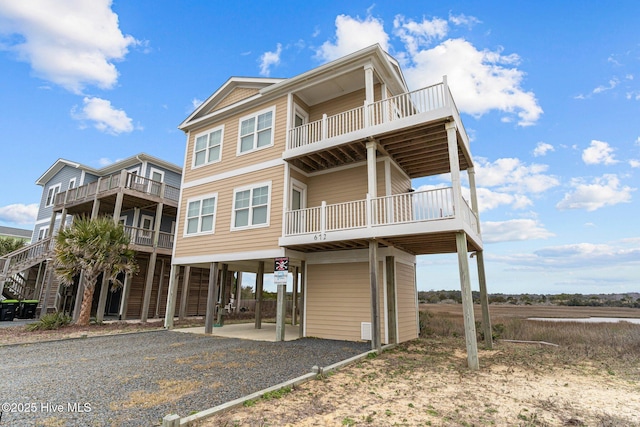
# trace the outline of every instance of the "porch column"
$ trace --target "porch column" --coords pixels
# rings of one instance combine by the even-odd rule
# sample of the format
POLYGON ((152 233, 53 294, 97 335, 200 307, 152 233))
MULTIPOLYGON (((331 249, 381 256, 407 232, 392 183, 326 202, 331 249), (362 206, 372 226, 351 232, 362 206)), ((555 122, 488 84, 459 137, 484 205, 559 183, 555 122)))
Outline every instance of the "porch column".
POLYGON ((490 317, 489 308, 487 289, 483 255, 483 251, 479 249, 476 253, 476 258, 480 292, 480 298, 482 310, 482 315, 483 331, 485 339, 484 339, 486 348, 491 349, 493 348, 492 337, 492 329, 490 317))
POLYGON ((371 346, 373 350, 381 351, 380 329, 379 320, 379 309, 378 286, 377 276, 378 264, 377 250, 378 246, 378 242, 374 239, 369 241, 369 256, 370 278, 371 302, 371 346))
POLYGON ((141 322, 146 322, 148 318, 148 313, 149 309, 155 271, 156 262, 157 258, 157 253, 154 247, 154 251, 151 253, 149 263, 147 267, 147 272, 146 276, 144 293, 143 300, 143 304, 141 316, 141 322))
POLYGON ((53 210, 52 215, 50 220, 48 232, 46 237, 52 237, 53 235, 54 228, 57 215, 58 214, 54 211, 53 210))
POLYGON ((165 273, 165 258, 161 259, 161 270, 159 279, 159 283, 158 292, 155 311, 154 315, 154 319, 159 317, 159 308, 162 300, 163 292, 162 294, 163 289, 165 273))
POLYGON ((397 326, 396 297, 395 266, 395 256, 385 256, 386 270, 386 284, 387 306, 387 313, 388 323, 386 329, 388 333, 388 343, 390 344, 397 343, 397 338, 396 334, 397 326))
POLYGON ((473 307, 473 303, 471 287, 470 283, 466 235, 464 232, 456 232, 456 243, 458 258, 462 301, 468 364, 469 368, 473 370, 479 369, 478 352, 477 348, 475 322, 473 307))
POLYGON ((471 204, 472 210, 475 214, 478 220, 477 223, 477 229, 476 231, 480 236, 481 232, 479 218, 479 209, 477 195, 477 191, 475 179, 475 172, 473 167, 469 167, 467 171, 468 175, 470 188, 471 204))
POLYGON ((124 285, 122 288, 122 298, 120 301, 120 308, 118 311, 118 319, 123 320, 127 320, 127 310, 129 307, 129 295, 131 292, 131 283, 133 280, 133 274, 127 273, 124 278, 124 285))
POLYGON ((74 323, 79 319, 84 292, 83 279, 84 271, 80 271, 78 286, 74 303, 74 309, 72 318, 74 323))
POLYGON ((445 127, 447 132, 449 161, 450 165, 451 181, 454 210, 456 217, 460 218, 462 206, 461 186, 459 161, 457 139, 456 131, 457 127, 454 121, 447 123, 445 127))
POLYGON ((227 281, 228 281, 229 272, 228 268, 228 264, 224 263, 223 262, 221 272, 220 289, 219 291, 220 297, 216 300, 220 302, 218 309, 216 324, 218 325, 222 325, 222 319, 224 308, 226 304, 226 298, 225 298, 228 287, 227 281))
POLYGON ((212 334, 214 319, 215 310, 218 297, 218 263, 213 261, 210 265, 210 270, 208 287, 207 302, 205 321, 205 334, 212 334))
POLYGON ((53 268, 53 262, 47 262, 45 273, 46 284, 43 298, 41 299, 41 303, 40 320, 47 314, 48 302, 53 280, 54 273, 53 268))
POLYGON ((306 262, 303 260, 300 267, 300 304, 299 309, 300 313, 299 326, 299 336, 300 338, 304 337, 305 309, 306 305, 305 304, 306 282, 306 262))
POLYGON ((98 217, 100 208, 100 199, 97 198, 98 194, 96 192, 96 195, 93 201, 92 209, 91 214, 91 219, 94 219, 98 217))
POLYGON ((293 287, 292 290, 292 323, 291 321, 292 326, 295 326, 297 322, 297 309, 298 287, 298 277, 299 269, 296 265, 294 268, 292 280, 293 287))
POLYGON ((66 221, 67 211, 66 207, 64 207, 61 214, 61 220, 60 224, 59 229, 60 230, 64 229, 66 221))
POLYGON ((367 157, 368 194, 373 198, 377 197, 377 183, 376 160, 376 141, 371 140, 366 143, 367 157))
POLYGON ((261 322, 262 318, 261 307, 263 287, 264 273, 264 261, 259 261, 257 274, 256 275, 256 293, 255 316, 255 329, 261 329, 261 322))
POLYGON ((367 64, 364 66, 365 76, 365 103, 370 104, 374 102, 374 72, 372 64, 367 64))
POLYGON ((183 282, 180 307, 179 310, 179 320, 184 320, 187 314, 188 306, 188 300, 190 281, 191 274, 190 272, 191 266, 188 265, 184 267, 183 282))
POLYGON ((124 193, 120 189, 118 193, 117 192, 116 200, 113 212, 113 219, 115 224, 119 224, 119 219, 121 212, 123 201, 124 193))
POLYGON ((286 284, 282 285, 278 284, 277 287, 277 301, 276 324, 276 341, 285 341, 285 319, 286 311, 285 307, 286 303, 285 299, 286 297, 286 284))
POLYGON ((106 272, 103 272, 103 276, 101 286, 98 303, 96 315, 96 322, 101 323, 104 319, 104 313, 106 305, 107 295, 109 288, 110 283, 107 277, 106 272))
POLYGON ((169 283, 167 297, 167 302, 165 314, 165 318, 164 327, 167 329, 173 329, 174 325, 175 305, 176 305, 178 286, 178 277, 180 269, 180 266, 172 263, 171 265, 169 283))
POLYGON ((242 295, 242 272, 238 270, 237 274, 236 283, 236 288, 237 292, 236 297, 236 304, 235 313, 240 312, 241 307, 242 295))

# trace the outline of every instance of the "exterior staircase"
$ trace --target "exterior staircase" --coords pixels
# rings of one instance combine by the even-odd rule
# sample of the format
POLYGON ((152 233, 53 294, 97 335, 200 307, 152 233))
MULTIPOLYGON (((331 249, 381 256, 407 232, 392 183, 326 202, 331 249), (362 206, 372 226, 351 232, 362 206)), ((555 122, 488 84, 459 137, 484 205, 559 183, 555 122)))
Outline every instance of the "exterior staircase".
POLYGON ((54 241, 50 236, 37 242, 26 246, 4 256, 0 257, 0 285, 2 285, 2 294, 5 298, 21 300, 26 299, 38 299, 40 295, 35 295, 36 291, 35 281, 30 280, 29 269, 51 258, 54 245, 54 241))

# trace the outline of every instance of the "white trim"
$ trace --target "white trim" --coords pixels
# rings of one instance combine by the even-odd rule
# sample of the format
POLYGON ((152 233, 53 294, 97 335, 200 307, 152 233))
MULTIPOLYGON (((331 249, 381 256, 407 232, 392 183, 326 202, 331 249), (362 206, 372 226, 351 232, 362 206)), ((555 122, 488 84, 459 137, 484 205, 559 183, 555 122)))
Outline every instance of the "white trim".
POLYGON ((274 146, 275 134, 276 111, 276 107, 275 105, 242 117, 238 119, 238 132, 236 156, 244 155, 274 146), (260 147, 256 146, 258 142, 257 137, 258 133, 257 124, 258 116, 265 114, 271 112, 270 143, 260 147), (242 122, 250 119, 255 118, 255 123, 253 135, 254 136, 253 143, 253 148, 245 151, 241 151, 241 141, 242 137, 241 132, 242 122))
POLYGON ((35 242, 39 241, 47 237, 49 226, 47 225, 48 226, 40 227, 38 230, 38 232, 36 236, 35 237, 35 242), (41 236, 42 234, 42 238, 41 236))
POLYGON ((201 132, 195 135, 193 141, 191 169, 195 169, 219 162, 222 160, 223 147, 224 135, 224 124, 222 124, 206 131, 201 132), (216 160, 212 160, 207 161, 208 151, 211 147, 209 146, 211 134, 220 131, 219 154, 216 160), (196 143, 198 138, 205 135, 207 136, 207 145, 204 150, 205 154, 205 162, 199 165, 195 165, 196 159, 196 143))
POLYGON ((155 168, 152 165, 149 169, 149 175, 148 179, 153 180, 153 176, 152 178, 154 172, 159 173, 161 176, 160 182, 164 182, 165 172, 162 170, 155 168))
MULTIPOLYGON (((285 235, 286 225, 286 218, 287 206, 289 205, 290 197, 290 193, 285 190, 283 195, 282 208, 282 220, 281 235, 285 235)), ((288 184, 290 180, 290 167, 287 162, 284 167, 284 176, 283 189, 288 189, 288 184)))
POLYGON ((69 181, 67 190, 76 188, 77 179, 78 178, 74 177, 69 180, 69 181))
MULTIPOLYGON (((209 231, 197 231, 193 233, 187 233, 188 221, 185 215, 184 224, 183 233, 182 237, 186 238, 195 237, 193 236, 211 235, 215 233, 215 228, 217 213, 218 193, 217 192, 213 193, 209 193, 204 195, 200 195, 195 197, 187 198, 185 211, 188 216, 189 208, 189 204, 193 202, 198 201, 202 202, 204 200, 214 198, 214 204, 213 219, 212 230, 209 231)), ((200 230, 201 226, 202 213, 201 212, 201 204, 200 207, 200 211, 198 215, 198 230, 200 230)))
POLYGON ((181 188, 186 189, 223 180, 258 171, 267 169, 278 166, 284 165, 286 162, 280 158, 270 160, 252 165, 236 169, 226 172, 206 177, 186 183, 184 183, 184 176, 183 174, 181 188))
POLYGON ((46 193, 44 202, 44 206, 45 208, 52 207, 55 203, 55 198, 58 193, 60 193, 61 189, 61 183, 57 183, 48 187, 46 193))
MULTIPOLYGON (((389 336, 388 301, 387 294, 388 282, 387 278, 386 257, 382 257, 382 266, 383 286, 384 291, 383 293, 383 314, 385 334, 384 341, 389 345, 389 336)), ((378 266, 381 260, 377 260, 378 266)))
MULTIPOLYGON (((182 204, 184 192, 184 182, 186 173, 182 170, 181 176, 181 180, 178 204, 177 208, 176 219, 177 223, 175 228, 174 237, 174 243, 172 249, 172 260, 171 262, 172 266, 178 263, 174 261, 178 244, 179 227, 179 223, 181 216, 182 212, 182 204)), ((184 152, 184 161, 183 165, 186 166, 186 160, 189 147, 190 131, 186 131, 186 140, 184 152)), ((173 276, 173 271, 171 273, 173 276)))
MULTIPOLYGON (((271 258, 282 257, 285 253, 285 248, 280 247, 276 249, 254 251, 204 255, 181 257, 174 257, 172 261, 173 264, 181 265, 198 264, 216 262, 235 262, 267 259, 271 258)), ((264 270, 267 275, 268 268, 264 270)))
POLYGON ((300 190, 301 196, 301 209, 305 209, 307 206, 307 184, 304 183, 294 178, 291 178, 290 183, 288 190, 288 198, 289 198, 288 202, 287 211, 291 211, 291 198, 293 190, 296 188, 300 190))
POLYGON ((49 223, 51 219, 50 215, 48 218, 42 219, 39 220, 34 223, 34 226, 36 226, 40 224, 49 223))
POLYGON ((264 181, 266 182, 261 182, 234 188, 233 191, 233 196, 231 210, 231 226, 230 231, 238 231, 257 228, 269 227, 270 223, 270 207, 271 203, 272 181, 264 181), (267 200, 266 205, 267 209, 266 218, 266 223, 255 224, 251 224, 253 217, 253 206, 252 202, 253 196, 253 190, 267 186, 267 200), (234 226, 236 210, 235 206, 237 193, 245 191, 250 191, 250 204, 248 208, 249 214, 248 225, 239 227, 234 226))

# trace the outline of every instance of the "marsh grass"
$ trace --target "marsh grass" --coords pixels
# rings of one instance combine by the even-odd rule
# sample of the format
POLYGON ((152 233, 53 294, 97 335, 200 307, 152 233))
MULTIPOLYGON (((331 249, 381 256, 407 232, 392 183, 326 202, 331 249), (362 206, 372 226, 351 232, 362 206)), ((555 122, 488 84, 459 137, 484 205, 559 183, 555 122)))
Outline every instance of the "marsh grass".
MULTIPOLYGON (((608 371, 611 376, 621 372, 636 380, 640 378, 640 325, 625 322, 613 323, 553 322, 543 321, 534 321, 516 317, 500 317, 492 319, 493 338, 498 344, 503 340, 535 341, 551 343, 559 345, 552 352, 556 360, 573 364, 583 362, 590 362, 608 371)), ((420 311, 421 337, 457 337, 464 336, 463 316, 451 313, 441 313, 433 314, 427 311, 420 311)), ((529 347, 526 351, 532 354, 549 355, 549 351, 539 352, 529 347)), ((478 321, 477 331, 480 335, 481 328, 478 321)), ((479 334, 478 343, 482 342, 479 334)))

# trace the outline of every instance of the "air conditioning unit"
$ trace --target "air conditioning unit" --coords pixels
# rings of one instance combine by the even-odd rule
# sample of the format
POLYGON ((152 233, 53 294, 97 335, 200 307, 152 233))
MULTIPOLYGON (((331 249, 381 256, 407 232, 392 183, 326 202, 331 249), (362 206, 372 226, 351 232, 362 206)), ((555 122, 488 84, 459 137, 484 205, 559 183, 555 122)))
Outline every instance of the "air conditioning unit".
POLYGON ((361 322, 361 339, 364 340, 371 341, 372 337, 371 327, 371 323, 369 322, 361 322))

